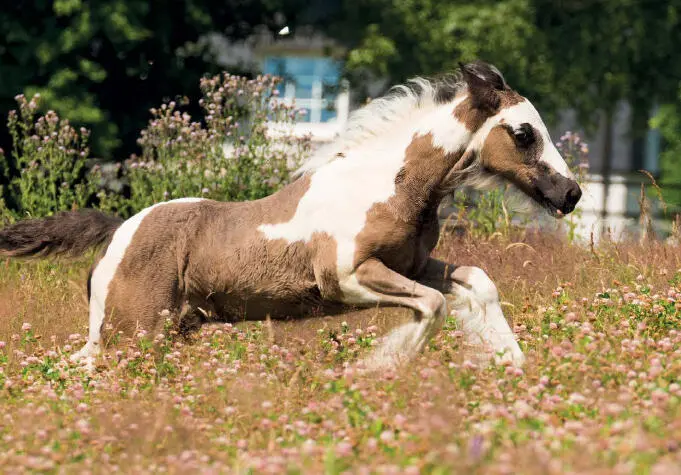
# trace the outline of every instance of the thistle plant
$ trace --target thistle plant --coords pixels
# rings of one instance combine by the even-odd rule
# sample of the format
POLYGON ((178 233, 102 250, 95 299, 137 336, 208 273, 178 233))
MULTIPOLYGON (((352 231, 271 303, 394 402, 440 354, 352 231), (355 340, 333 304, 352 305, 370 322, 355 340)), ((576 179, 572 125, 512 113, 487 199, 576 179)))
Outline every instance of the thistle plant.
POLYGON ((124 164, 124 177, 128 181, 131 192, 130 201, 107 205, 124 214, 129 214, 159 201, 192 196, 227 201, 251 200, 261 198, 274 192, 289 180, 289 172, 310 149, 309 137, 300 138, 294 136, 291 129, 298 113, 295 108, 278 99, 277 86, 281 79, 270 76, 259 76, 253 80, 224 73, 221 75, 202 79, 200 85, 203 98, 199 102, 204 114, 202 122, 194 120, 174 102, 164 103, 158 108, 151 109, 152 118, 138 140, 141 151, 140 155, 134 155, 124 164), (271 123, 276 123, 276 133, 272 132, 271 123))
POLYGON ((561 152, 566 162, 575 175, 578 182, 582 184, 588 172, 589 166, 589 147, 587 143, 583 141, 579 134, 567 130, 556 144, 557 149, 561 152))
POLYGON ((35 119, 39 105, 40 96, 36 95, 29 101, 23 94, 15 97, 19 108, 9 113, 8 126, 13 142, 12 156, 15 175, 10 181, 9 192, 13 198, 15 209, 14 213, 19 217, 50 215, 57 211, 86 207, 93 196, 99 180, 97 170, 88 171, 86 163, 89 153, 88 143, 89 133, 84 127, 77 130, 65 119, 60 118, 56 112, 49 110, 45 115, 35 119))

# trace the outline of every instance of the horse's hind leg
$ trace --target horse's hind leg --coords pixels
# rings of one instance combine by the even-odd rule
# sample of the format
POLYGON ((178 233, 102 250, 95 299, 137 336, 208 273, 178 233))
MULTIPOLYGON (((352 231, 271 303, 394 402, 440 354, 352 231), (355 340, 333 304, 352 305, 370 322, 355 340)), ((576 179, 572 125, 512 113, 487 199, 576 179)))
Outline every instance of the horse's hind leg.
MULTIPOLYGON (((89 305, 89 330, 88 339, 85 345, 78 351, 71 356, 71 361, 76 362, 82 361, 90 370, 94 365, 94 359, 101 351, 101 331, 105 315, 104 310, 98 305, 99 295, 93 298, 93 288, 92 282, 94 271, 100 261, 98 260, 90 271, 87 280, 87 293, 89 305)), ((94 290, 99 291, 97 286, 94 290)))
POLYGON ((166 317, 176 318, 180 313, 180 293, 176 274, 170 268, 166 271, 150 263, 148 267, 140 268, 138 274, 125 274, 125 278, 120 272, 114 272, 112 277, 106 272, 98 273, 96 267, 91 282, 91 293, 89 301, 89 334, 88 341, 84 347, 72 356, 73 361, 83 360, 87 366, 92 367, 96 356, 100 353, 105 338, 109 339, 121 332, 124 336, 133 337, 138 330, 150 331, 152 339, 162 330, 166 317), (103 328, 106 323, 112 330, 103 335, 103 328))
POLYGON ((415 319, 391 331, 380 346, 364 361, 365 369, 375 370, 393 367, 403 361, 407 361, 415 356, 425 345, 428 340, 442 327, 446 314, 446 300, 441 292, 411 280, 390 269, 377 259, 369 259, 360 265, 352 275, 340 284, 348 303, 363 304, 383 303, 408 307, 416 312, 415 319))
POLYGON ((87 368, 92 369, 94 366, 94 360, 97 355, 101 353, 101 331, 105 315, 103 309, 100 309, 95 300, 91 298, 89 308, 89 332, 88 339, 85 346, 71 356, 71 360, 75 362, 83 362, 87 368))

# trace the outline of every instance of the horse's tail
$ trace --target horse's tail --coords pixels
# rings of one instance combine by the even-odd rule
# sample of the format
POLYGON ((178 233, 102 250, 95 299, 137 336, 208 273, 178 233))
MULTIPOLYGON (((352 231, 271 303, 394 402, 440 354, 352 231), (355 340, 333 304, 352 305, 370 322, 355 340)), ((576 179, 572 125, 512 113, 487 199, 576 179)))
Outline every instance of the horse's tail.
POLYGON ((109 241, 123 220, 91 209, 63 212, 49 217, 23 220, 0 230, 0 256, 24 258, 33 257, 44 257, 56 255, 78 256, 86 252, 89 248, 101 245, 109 241))

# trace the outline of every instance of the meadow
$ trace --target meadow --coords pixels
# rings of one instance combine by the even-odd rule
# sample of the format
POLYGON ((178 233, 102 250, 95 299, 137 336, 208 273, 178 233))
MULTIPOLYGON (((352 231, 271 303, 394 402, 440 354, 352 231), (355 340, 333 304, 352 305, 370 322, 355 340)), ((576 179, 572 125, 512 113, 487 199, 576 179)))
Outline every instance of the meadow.
MULTIPOLYGON (((472 204, 462 194, 453 198, 459 212, 444 229, 434 255, 451 263, 481 266, 498 285, 505 312, 528 359, 523 369, 481 362, 478 348, 468 348, 453 316, 417 360, 394 371, 367 375, 354 364, 390 329, 411 315, 406 309, 373 308, 294 321, 214 323, 187 337, 175 335, 170 325, 160 334, 138 333, 133 339, 117 338, 98 361, 96 371, 89 373, 68 358, 84 344, 88 329, 86 281, 92 258, 22 262, 0 259, 0 471, 7 473, 338 473, 680 473, 681 453, 681 251, 650 236, 644 240, 578 244, 570 217, 558 231, 542 224, 542 231, 519 227, 500 192, 481 195, 472 204)), ((148 127, 140 133, 140 152, 114 169, 127 190, 111 188, 98 164, 92 166, 86 129, 77 129, 51 110, 39 116, 40 98, 17 96, 18 112, 11 113, 8 125, 15 147, 6 154, 0 149, 0 169, 9 183, 0 193, 0 223, 89 206, 126 217, 152 203, 176 197, 199 196, 224 200, 255 199, 270 194, 289 180, 289 169, 309 153, 309 140, 282 133, 276 141, 267 136, 266 121, 273 117, 286 127, 294 122, 299 111, 277 100, 277 79, 268 76, 248 79, 225 74, 201 80, 203 117, 195 121, 174 101, 152 109, 148 127)), ((585 171, 589 148, 573 133, 560 137, 560 150, 574 167, 585 171)))
POLYGON ((482 266, 498 284, 504 308, 528 360, 524 369, 477 363, 474 349, 466 347, 452 317, 418 360, 393 372, 363 376, 354 364, 386 330, 410 315, 405 309, 377 308, 298 321, 207 325, 187 340, 168 334, 141 334, 110 347, 92 374, 69 362, 69 355, 83 345, 87 331, 86 277, 89 261, 0 262, 0 465, 4 473, 104 473, 118 470, 133 473, 676 473, 681 462, 681 328, 681 254, 677 248, 655 242, 604 243, 594 247, 575 245, 551 234, 526 231, 482 238, 444 233, 434 254, 451 262, 482 266))

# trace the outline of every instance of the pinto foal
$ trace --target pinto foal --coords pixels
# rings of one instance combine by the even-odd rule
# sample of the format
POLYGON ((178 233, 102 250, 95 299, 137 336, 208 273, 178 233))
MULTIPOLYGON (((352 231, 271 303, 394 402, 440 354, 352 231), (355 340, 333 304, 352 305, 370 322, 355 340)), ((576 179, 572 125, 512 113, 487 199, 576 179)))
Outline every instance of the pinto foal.
POLYGON ((257 201, 232 203, 193 198, 180 199, 154 205, 123 222, 93 210, 60 213, 52 217, 21 221, 0 231, 0 255, 15 257, 43 256, 62 253, 79 254, 94 245, 107 245, 94 264, 88 284, 90 321, 89 342, 76 356, 89 362, 101 351, 104 322, 130 335, 136 328, 159 331, 168 312, 180 326, 191 327, 209 320, 230 321, 304 315, 327 303, 358 306, 391 305, 413 308, 414 320, 393 330, 364 363, 370 368, 384 368, 413 357, 441 327, 449 309, 462 325, 468 341, 490 345, 501 359, 522 365, 524 357, 502 312, 496 287, 484 271, 475 267, 458 267, 429 257, 440 234, 437 211, 442 198, 461 185, 481 187, 507 180, 558 218, 573 211, 582 192, 551 140, 544 123, 531 103, 509 87, 494 66, 479 62, 463 65, 455 80, 436 82, 417 79, 354 113, 342 137, 320 150, 299 171, 299 178, 275 194, 257 201))

